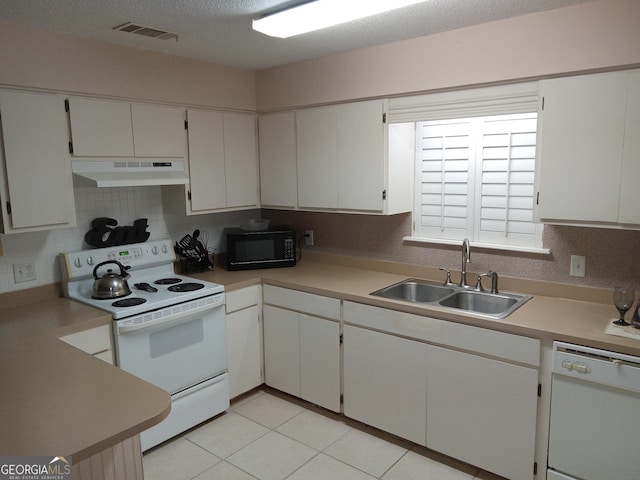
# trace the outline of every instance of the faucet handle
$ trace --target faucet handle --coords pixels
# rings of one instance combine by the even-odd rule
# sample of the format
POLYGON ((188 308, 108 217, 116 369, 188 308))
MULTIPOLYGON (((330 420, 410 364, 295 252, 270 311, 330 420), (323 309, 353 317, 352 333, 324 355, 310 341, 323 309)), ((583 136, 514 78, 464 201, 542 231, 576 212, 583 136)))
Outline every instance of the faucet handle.
MULTIPOLYGON (((492 277, 492 280, 495 272, 491 270, 488 271, 488 272, 480 274, 477 277, 477 284, 476 282, 475 290, 480 292, 484 292, 485 290, 482 284, 482 278, 485 277, 492 277)), ((493 280, 492 281, 492 288, 493 286, 493 280)))
POLYGON ((482 285, 482 277, 491 277, 491 288, 490 293, 494 294, 498 294, 498 273, 492 270, 489 270, 488 272, 478 275, 475 290, 481 292, 485 291, 482 285))
POLYGON ((451 272, 447 269, 440 267, 439 270, 446 272, 446 279, 443 285, 448 286, 453 284, 452 280, 451 279, 451 272))

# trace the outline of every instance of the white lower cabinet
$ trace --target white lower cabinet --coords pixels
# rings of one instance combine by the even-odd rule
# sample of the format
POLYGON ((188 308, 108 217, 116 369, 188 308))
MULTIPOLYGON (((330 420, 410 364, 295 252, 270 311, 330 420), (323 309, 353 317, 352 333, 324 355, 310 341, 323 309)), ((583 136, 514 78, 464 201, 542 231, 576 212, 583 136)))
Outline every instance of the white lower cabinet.
POLYGON ((427 447, 510 479, 517 480, 531 479, 533 475, 536 427, 538 370, 458 351, 429 345, 426 373, 428 385, 426 405, 427 419, 427 447))
POLYGON ((344 414, 349 417, 422 445, 426 445, 426 420, 427 378, 425 367, 427 360, 427 344, 345 324, 344 329, 344 414))
POLYGON ((340 300, 267 285, 264 288, 264 304, 263 312, 265 375, 265 383, 272 387, 336 412, 340 411, 340 300))
POLYGON ((97 327, 60 337, 60 340, 93 356, 110 364, 114 365, 112 334, 111 325, 104 325, 97 327))
POLYGON ((300 397, 311 402, 336 412, 340 412, 340 326, 338 322, 308 315, 299 314, 300 336, 300 397))
POLYGON ((512 480, 529 480, 534 479, 536 427, 538 403, 538 374, 541 348, 539 340, 446 321, 348 302, 343 302, 344 336, 344 409, 345 415, 512 480))
POLYGON ((230 398, 234 398, 262 384, 263 380, 262 349, 261 294, 262 289, 260 285, 255 285, 226 293, 226 323, 229 387, 230 398))
POLYGON ((297 312, 285 310, 280 308, 265 305, 263 309, 264 321, 265 377, 266 384, 284 392, 299 397, 301 396, 300 379, 300 339, 299 316, 297 312))

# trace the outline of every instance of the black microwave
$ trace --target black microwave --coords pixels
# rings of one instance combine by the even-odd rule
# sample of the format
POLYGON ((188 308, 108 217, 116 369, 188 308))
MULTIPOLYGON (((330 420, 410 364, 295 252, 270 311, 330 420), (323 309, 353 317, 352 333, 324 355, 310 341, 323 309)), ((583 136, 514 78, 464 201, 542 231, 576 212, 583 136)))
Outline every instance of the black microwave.
POLYGON ((227 270, 240 270, 296 266, 296 254, 295 231, 285 226, 278 227, 274 226, 265 230, 255 231, 249 231, 238 228, 229 228, 225 229, 227 245, 227 270))

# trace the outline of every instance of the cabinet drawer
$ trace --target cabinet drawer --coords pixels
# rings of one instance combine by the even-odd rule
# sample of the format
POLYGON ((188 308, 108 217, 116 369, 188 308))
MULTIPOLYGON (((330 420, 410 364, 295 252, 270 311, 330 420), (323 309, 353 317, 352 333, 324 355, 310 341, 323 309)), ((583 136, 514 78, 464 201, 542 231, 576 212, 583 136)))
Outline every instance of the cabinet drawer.
POLYGON ((225 293, 226 313, 228 314, 260 303, 261 299, 261 286, 258 285, 253 286, 231 291, 225 293))
POLYGON ((264 303, 318 316, 340 321, 340 300, 304 292, 267 285, 264 285, 264 303))
POLYGON ((468 325, 385 309, 351 302, 344 302, 343 313, 345 323, 371 328, 432 343, 455 348, 537 367, 540 363, 540 340, 496 331, 468 325))
POLYGON ((69 335, 60 338, 59 339, 91 355, 111 349, 111 325, 105 325, 69 335))

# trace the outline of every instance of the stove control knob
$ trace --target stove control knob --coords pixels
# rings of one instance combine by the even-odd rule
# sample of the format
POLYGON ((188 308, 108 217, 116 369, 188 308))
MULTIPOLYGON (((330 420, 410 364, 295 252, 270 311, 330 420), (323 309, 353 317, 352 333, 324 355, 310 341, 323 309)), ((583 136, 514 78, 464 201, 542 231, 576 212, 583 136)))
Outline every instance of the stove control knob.
POLYGON ((82 267, 82 260, 80 258, 76 258, 74 262, 74 265, 78 268, 82 267))
POLYGON ((153 255, 157 255, 158 253, 158 248, 157 246, 153 246, 151 250, 153 254, 153 255))
POLYGON ((89 256, 87 259, 87 264, 91 266, 94 264, 94 260, 92 256, 89 256))
POLYGON ((162 245, 161 249, 164 254, 167 254, 168 253, 168 249, 167 245, 162 245))

